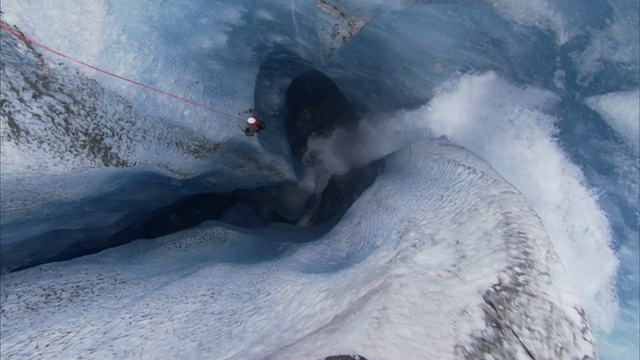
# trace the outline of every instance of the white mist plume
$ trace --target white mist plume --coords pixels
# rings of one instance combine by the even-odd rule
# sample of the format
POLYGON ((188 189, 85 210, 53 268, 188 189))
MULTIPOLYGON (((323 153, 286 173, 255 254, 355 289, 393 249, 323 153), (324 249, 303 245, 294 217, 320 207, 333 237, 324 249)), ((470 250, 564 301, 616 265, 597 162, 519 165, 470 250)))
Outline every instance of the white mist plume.
POLYGON ((350 170, 370 163, 398 150, 416 140, 422 138, 429 134, 419 121, 412 114, 413 112, 402 111, 395 114, 390 114, 384 117, 374 118, 367 117, 360 120, 355 129, 350 130, 339 128, 327 137, 313 137, 309 139, 303 159, 305 164, 324 169, 330 175, 344 175, 350 170))
POLYGON ((610 225, 605 214, 596 201, 597 195, 587 185, 581 170, 567 158, 557 142, 556 117, 547 114, 555 102, 555 94, 539 89, 515 87, 492 72, 481 75, 466 75, 438 90, 438 95, 426 106, 422 108, 425 126, 436 136, 446 135, 448 139, 465 147, 485 159, 494 169, 515 186, 529 201, 540 217, 584 305, 593 329, 608 331, 612 327, 618 308, 614 285, 618 261, 610 245, 612 241, 610 225))
POLYGON ((331 176, 345 174, 351 169, 381 158, 419 139, 445 136, 451 141, 465 147, 485 159, 493 168, 522 192, 539 215, 587 311, 593 329, 607 331, 611 328, 618 309, 614 287, 618 261, 611 247, 611 229, 605 214, 596 201, 597 196, 586 184, 581 169, 570 161, 557 143, 556 117, 547 114, 557 100, 554 94, 541 89, 529 88, 522 89, 508 83, 492 72, 481 75, 465 75, 436 90, 437 95, 426 105, 414 111, 404 111, 378 119, 362 119, 354 131, 339 129, 329 137, 310 139, 305 157, 305 164, 315 166, 317 189, 322 190, 331 176))

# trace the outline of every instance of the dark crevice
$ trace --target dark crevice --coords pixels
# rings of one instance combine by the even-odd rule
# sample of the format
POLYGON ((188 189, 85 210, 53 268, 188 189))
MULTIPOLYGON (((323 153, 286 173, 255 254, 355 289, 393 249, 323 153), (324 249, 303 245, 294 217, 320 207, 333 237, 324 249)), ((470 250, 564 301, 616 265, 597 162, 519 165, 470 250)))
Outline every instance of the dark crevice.
POLYGON ((357 115, 354 107, 341 92, 336 84, 326 75, 318 71, 309 71, 295 78, 287 89, 286 98, 285 130, 292 152, 296 158, 301 159, 309 138, 313 136, 329 136, 337 127, 348 128, 354 126, 357 122, 357 115))
MULTIPOLYGON (((197 226, 208 220, 220 220, 235 226, 250 228, 262 226, 275 222, 293 224, 296 223, 282 216, 270 206, 269 202, 277 199, 268 197, 269 187, 250 190, 239 190, 224 194, 206 193, 186 196, 170 204, 151 211, 142 212, 133 218, 128 218, 102 228, 60 229, 37 235, 25 241, 41 244, 38 253, 29 256, 33 260, 11 271, 17 271, 49 262, 64 261, 82 256, 96 253, 106 249, 126 244, 137 239, 153 239, 197 226), (72 243, 65 248, 64 243, 72 243), (240 208, 239 213, 233 209, 240 208)), ((15 252, 20 250, 10 248, 5 251, 15 252)))
MULTIPOLYGON (((177 181, 168 177, 143 175, 137 178, 122 178, 112 179, 120 185, 95 199, 86 199, 81 203, 60 204, 62 211, 57 229, 24 237, 13 246, 9 244, 3 247, 3 252, 13 254, 11 259, 2 258, 4 271, 16 271, 50 262, 63 261, 95 253, 139 239, 153 239, 197 226, 206 221, 216 220, 238 227, 252 229, 267 226, 272 223, 299 225, 302 218, 306 226, 317 226, 323 229, 339 220, 363 191, 371 185, 384 165, 382 161, 355 168, 343 175, 330 177, 323 187, 309 193, 293 182, 252 189, 241 189, 228 192, 217 192, 211 188, 195 194, 184 189, 204 186, 195 179, 177 181), (116 221, 106 219, 100 224, 74 226, 69 223, 91 208, 107 213, 122 214, 116 221), (125 187, 128 193, 140 193, 139 199, 124 198, 122 191, 125 187), (122 212, 122 201, 133 207, 122 212), (24 249, 23 243, 37 244, 24 249)), ((330 78, 293 53, 280 49, 267 55, 256 80, 255 106, 269 125, 268 130, 256 136, 267 151, 279 151, 283 145, 290 148, 292 163, 300 169, 314 164, 304 164, 303 157, 309 137, 327 137, 338 128, 349 130, 356 126, 358 118, 355 108, 330 78), (283 95, 274 102, 274 93, 283 95)), ((319 232, 314 230, 311 239, 319 232)))

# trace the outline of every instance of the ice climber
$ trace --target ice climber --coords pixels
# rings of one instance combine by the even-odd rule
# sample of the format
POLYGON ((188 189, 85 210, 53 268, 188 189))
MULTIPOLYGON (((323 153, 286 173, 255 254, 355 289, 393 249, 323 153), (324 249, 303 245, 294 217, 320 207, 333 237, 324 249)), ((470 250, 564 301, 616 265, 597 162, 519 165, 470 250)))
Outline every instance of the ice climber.
POLYGON ((245 136, 253 136, 254 133, 258 133, 266 128, 266 123, 259 119, 258 115, 257 110, 251 108, 239 114, 251 114, 250 118, 245 119, 248 126, 247 128, 243 130, 245 136))

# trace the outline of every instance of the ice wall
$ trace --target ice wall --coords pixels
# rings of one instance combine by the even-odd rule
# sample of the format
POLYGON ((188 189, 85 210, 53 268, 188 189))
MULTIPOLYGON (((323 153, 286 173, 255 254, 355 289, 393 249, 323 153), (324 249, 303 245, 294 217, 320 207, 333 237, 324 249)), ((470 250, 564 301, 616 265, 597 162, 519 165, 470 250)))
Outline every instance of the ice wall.
POLYGON ((300 244, 300 236, 309 236, 297 228, 278 225, 252 231, 212 221, 184 232, 153 240, 139 241, 87 257, 12 273, 3 277, 2 353, 40 358, 83 355, 105 358, 118 357, 256 359, 321 358, 336 354, 359 354, 368 358, 473 357, 516 358, 521 357, 595 359, 596 354, 584 312, 538 218, 521 194, 475 155, 444 140, 419 142, 388 157, 387 168, 330 232, 314 242, 300 244))
MULTIPOLYGON (((342 156, 344 140, 323 139, 315 147, 337 163, 336 171, 374 161, 424 137, 442 135, 482 156, 524 194, 542 219, 586 309, 586 316, 604 332, 615 314, 616 300, 611 301, 616 260, 609 247, 614 247, 622 261, 617 294, 622 297, 623 310, 615 321, 612 335, 599 337, 607 352, 604 358, 637 353, 637 142, 621 125, 636 109, 633 94, 637 93, 637 3, 539 1, 524 3, 487 2, 490 6, 449 4, 423 6, 421 1, 271 1, 268 5, 251 1, 218 2, 192 1, 166 5, 110 1, 87 5, 76 2, 44 6, 35 1, 3 1, 4 20, 17 25, 31 37, 121 74, 211 106, 234 112, 260 102, 280 107, 289 74, 271 84, 255 88, 263 62, 274 50, 285 48, 333 78, 365 117, 356 132, 336 135, 353 141, 355 156, 342 156), (557 176, 539 176, 550 167, 557 176), (614 226, 611 233, 600 208, 614 226), (600 271, 593 282, 588 269, 600 271), (405 108, 417 108, 436 98, 416 113, 405 108)), ((238 124, 92 73, 82 72, 97 84, 58 64, 59 61, 45 54, 42 58, 18 44, 15 52, 5 52, 6 34, 3 33, 3 99, 10 98, 8 109, 21 126, 12 126, 4 112, 2 128, 3 247, 6 239, 31 239, 32 248, 48 252, 86 237, 86 228, 110 228, 119 217, 169 203, 177 195, 295 181, 300 177, 281 138, 237 139, 238 124), (66 224, 66 233, 44 248, 37 235, 66 224), (64 105, 81 102, 66 118, 64 105), (45 89, 32 85, 47 78, 45 89), (92 110, 83 104, 101 104, 92 110)), ((269 119, 271 134, 284 134, 278 111, 269 119)))

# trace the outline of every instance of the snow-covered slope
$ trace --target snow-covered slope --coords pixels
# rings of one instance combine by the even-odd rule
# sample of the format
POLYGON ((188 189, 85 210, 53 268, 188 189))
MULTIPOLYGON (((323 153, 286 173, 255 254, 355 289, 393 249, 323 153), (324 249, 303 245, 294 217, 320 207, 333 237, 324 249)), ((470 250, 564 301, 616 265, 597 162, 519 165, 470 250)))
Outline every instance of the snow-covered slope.
MULTIPOLYGON (((597 358, 592 331, 605 359, 634 358, 638 351, 638 137, 628 133, 638 108, 637 5, 631 1, 508 2, 491 0, 471 5, 455 1, 433 4, 426 1, 325 0, 221 1, 190 0, 177 3, 113 0, 95 2, 4 0, 2 20, 36 40, 105 69, 231 114, 257 105, 269 128, 254 139, 242 137, 236 121, 75 65, 30 46, 1 29, 1 258, 3 272, 0 335, 2 357, 175 358, 315 358, 356 353, 369 359, 420 358, 597 358), (287 121, 291 122, 290 83, 312 69, 336 84, 341 96, 322 96, 322 100, 348 98, 351 123, 328 136, 313 137, 302 160, 288 147, 287 121), (140 239, 139 227, 163 228, 180 219, 178 213, 190 209, 214 221, 154 239, 140 239), (345 214, 321 226, 296 226, 312 222, 320 198, 330 205, 355 201, 345 214), (376 160, 375 166, 364 167, 365 181, 351 172, 376 160), (328 178, 351 179, 354 191, 328 178)), ((297 104, 298 119, 325 113, 297 104)), ((334 110, 344 104, 325 102, 318 107, 334 110)))
MULTIPOLYGON (((71 357, 81 354, 91 357, 258 359, 320 358, 338 353, 356 353, 372 359, 429 358, 495 358, 581 359, 597 357, 584 312, 538 218, 521 194, 472 153, 444 141, 425 141, 400 151, 389 159, 386 170, 345 215, 341 223, 320 240, 300 246, 285 240, 277 241, 268 229, 251 233, 213 221, 180 234, 151 241, 140 241, 66 263, 50 264, 3 276, 2 354, 24 355, 32 358, 71 357), (264 259, 267 248, 288 247, 275 261, 250 264, 264 259)), ((296 230, 283 228, 282 235, 296 230)))

